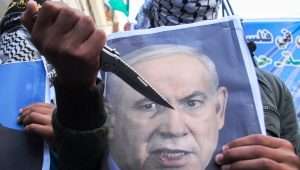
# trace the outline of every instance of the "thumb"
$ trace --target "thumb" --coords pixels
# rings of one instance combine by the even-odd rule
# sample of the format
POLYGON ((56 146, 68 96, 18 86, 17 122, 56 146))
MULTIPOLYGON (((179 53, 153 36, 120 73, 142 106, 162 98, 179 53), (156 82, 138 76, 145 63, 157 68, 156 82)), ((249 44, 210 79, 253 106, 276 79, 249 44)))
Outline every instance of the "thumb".
POLYGON ((38 11, 38 4, 33 0, 29 0, 27 4, 26 9, 23 14, 21 19, 22 23, 29 31, 30 32, 31 32, 35 22, 35 18, 38 11))

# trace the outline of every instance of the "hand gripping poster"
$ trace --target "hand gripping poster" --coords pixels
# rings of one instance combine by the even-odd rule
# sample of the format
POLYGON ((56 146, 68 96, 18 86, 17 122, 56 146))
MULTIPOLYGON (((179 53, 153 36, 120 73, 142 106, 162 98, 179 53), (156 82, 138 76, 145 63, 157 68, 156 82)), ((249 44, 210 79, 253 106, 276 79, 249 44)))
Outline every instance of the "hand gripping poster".
POLYGON ((44 143, 41 137, 24 131, 24 127, 18 123, 17 119, 20 113, 20 109, 34 103, 45 102, 47 98, 47 84, 46 75, 43 63, 40 59, 39 61, 13 63, 9 64, 1 64, 0 67, 0 141, 0 170, 49 170, 49 155, 47 149, 44 149, 44 143))
POLYGON ((131 170, 135 169, 152 170, 165 170, 169 169, 186 170, 211 170, 218 169, 213 160, 216 154, 220 152, 223 145, 234 139, 254 133, 265 133, 265 128, 260 95, 254 65, 245 42, 241 24, 239 19, 233 17, 215 21, 208 21, 193 24, 158 28, 113 34, 109 37, 108 45, 117 49, 124 60, 132 67, 172 105, 173 109, 162 106, 148 99, 114 75, 109 73, 105 74, 105 99, 109 112, 108 118, 110 152, 109 161, 111 169, 131 170))

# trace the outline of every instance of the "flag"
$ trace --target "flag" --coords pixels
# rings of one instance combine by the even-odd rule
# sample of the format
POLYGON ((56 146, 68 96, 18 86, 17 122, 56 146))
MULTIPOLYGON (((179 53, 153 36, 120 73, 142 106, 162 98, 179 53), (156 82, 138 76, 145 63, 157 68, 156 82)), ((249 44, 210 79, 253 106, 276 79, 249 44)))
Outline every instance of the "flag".
POLYGON ((123 0, 108 0, 108 4, 111 8, 112 10, 116 10, 121 12, 124 13, 127 17, 129 14, 129 3, 126 4, 123 0))

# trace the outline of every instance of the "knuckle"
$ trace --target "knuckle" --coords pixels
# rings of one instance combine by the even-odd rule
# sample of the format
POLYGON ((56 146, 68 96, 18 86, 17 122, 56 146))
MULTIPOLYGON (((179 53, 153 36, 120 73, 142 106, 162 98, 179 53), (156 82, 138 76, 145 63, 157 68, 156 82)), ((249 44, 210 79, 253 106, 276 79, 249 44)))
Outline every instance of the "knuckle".
POLYGON ((40 113, 39 112, 35 112, 35 111, 31 113, 30 116, 31 120, 34 121, 38 120, 40 116, 40 113))
POLYGON ((74 18, 76 20, 80 18, 80 14, 75 10, 69 7, 65 7, 63 11, 62 9, 61 15, 67 18, 74 18))
POLYGON ((33 112, 32 107, 29 107, 25 109, 24 108, 23 113, 24 113, 28 114, 32 112, 32 110, 33 112))
POLYGON ((283 146, 285 146, 287 148, 294 150, 294 146, 291 142, 287 140, 283 140, 283 146))
POLYGON ((258 147, 253 147, 251 151, 252 151, 252 153, 255 157, 259 157, 262 156, 263 152, 264 154, 264 148, 262 147, 256 146, 258 147))
POLYGON ((299 164, 300 159, 298 155, 297 155, 293 152, 291 152, 291 153, 285 156, 285 159, 290 162, 298 163, 299 164))
POLYGON ((81 16, 79 21, 78 21, 77 25, 79 28, 80 29, 84 29, 86 33, 87 31, 88 35, 89 36, 96 30, 96 26, 95 26, 94 22, 90 16, 81 16))
POLYGON ((263 143, 264 140, 262 135, 254 135, 253 138, 254 143, 260 144, 258 143, 263 143))
POLYGON ((87 16, 82 16, 82 20, 87 24, 92 26, 96 25, 94 23, 94 20, 91 18, 93 17, 87 16))
POLYGON ((73 54, 74 58, 79 59, 80 59, 83 64, 88 64, 86 60, 88 59, 90 55, 91 55, 89 50, 84 48, 76 48, 78 49, 74 50, 73 54))
POLYGON ((227 150, 223 151, 224 158, 225 157, 232 157, 232 151, 230 150, 227 150))
POLYGON ((30 105, 28 108, 29 111, 32 112, 36 111, 38 108, 37 109, 36 105, 30 105))
POLYGON ((60 18, 61 16, 66 17, 70 17, 74 16, 74 13, 71 9, 67 8, 63 8, 65 9, 61 10, 59 16, 60 14, 60 18))
POLYGON ((30 124, 26 125, 26 130, 31 131, 32 131, 36 128, 35 127, 33 124, 30 124))
POLYGON ((101 48, 99 48, 99 50, 103 47, 106 41, 106 33, 102 30, 96 30, 95 33, 94 37, 95 35, 97 38, 97 45, 98 43, 101 48))
POLYGON ((232 162, 237 159, 237 156, 235 152, 231 150, 227 150, 223 152, 224 158, 223 163, 227 163, 232 162))
POLYGON ((26 130, 34 133, 40 134, 41 128, 42 127, 40 127, 35 124, 30 124, 26 126, 26 130))
POLYGON ((274 168, 276 167, 276 163, 273 161, 269 159, 265 158, 261 158, 259 161, 259 163, 263 169, 268 170, 276 170, 274 168))
POLYGON ((29 113, 31 114, 27 115, 27 119, 26 117, 27 122, 32 122, 33 121, 35 117, 34 113, 29 113))
POLYGON ((106 40, 106 33, 102 30, 97 30, 97 33, 98 35, 102 40, 104 43, 106 40))
POLYGON ((41 10, 50 11, 56 10, 57 8, 55 5, 55 3, 51 1, 45 1, 42 5, 42 6, 41 10))

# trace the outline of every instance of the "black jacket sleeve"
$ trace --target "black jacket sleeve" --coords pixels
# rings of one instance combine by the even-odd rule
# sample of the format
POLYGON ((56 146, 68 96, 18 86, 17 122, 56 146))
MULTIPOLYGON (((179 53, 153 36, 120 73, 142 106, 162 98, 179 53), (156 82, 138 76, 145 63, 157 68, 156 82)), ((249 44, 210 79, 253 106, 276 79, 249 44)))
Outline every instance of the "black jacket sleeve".
POLYGON ((55 86, 57 103, 57 108, 53 116, 52 121, 56 138, 56 151, 58 155, 58 170, 101 170, 106 161, 108 151, 107 130, 104 126, 106 118, 102 95, 102 86, 100 83, 98 87, 90 89, 83 89, 70 90, 60 85, 59 83, 55 82, 55 86))

